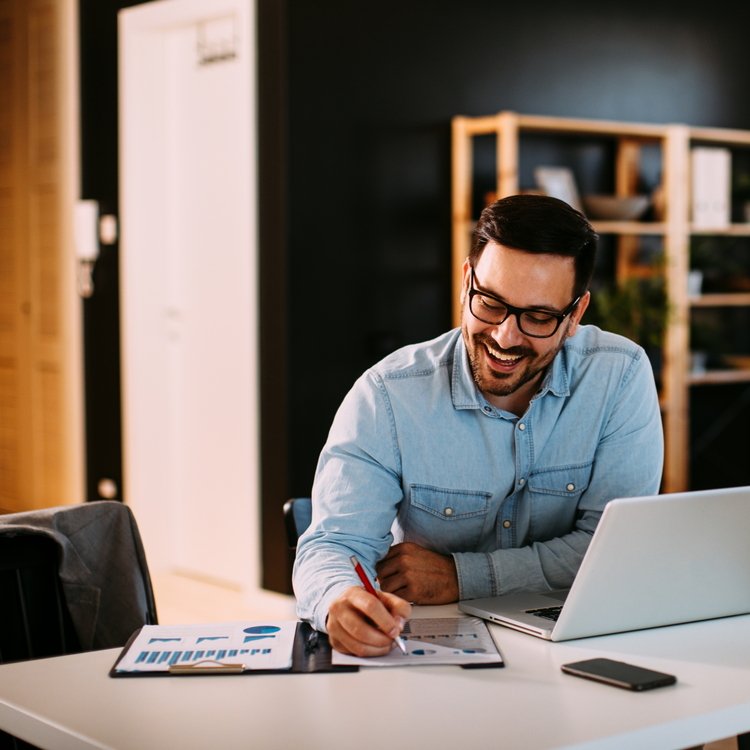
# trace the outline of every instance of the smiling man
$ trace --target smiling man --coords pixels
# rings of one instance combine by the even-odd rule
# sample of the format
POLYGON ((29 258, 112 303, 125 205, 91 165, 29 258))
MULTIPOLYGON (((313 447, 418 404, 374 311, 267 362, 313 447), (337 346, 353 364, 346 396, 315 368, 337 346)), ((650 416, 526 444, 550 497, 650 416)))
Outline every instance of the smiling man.
POLYGON ((463 271, 462 326, 427 342, 402 348, 372 367, 358 379, 338 410, 319 461, 313 485, 313 523, 299 540, 293 578, 299 616, 329 634, 332 645, 342 651, 364 656, 386 654, 410 613, 410 603, 435 604, 520 591, 546 591, 570 586, 606 503, 615 497, 654 494, 660 487, 663 458, 663 432, 652 368, 642 348, 623 337, 580 323, 589 301, 597 238, 586 218, 563 202, 547 196, 519 195, 496 201, 482 212, 463 271), (376 597, 363 590, 349 560, 354 554, 380 583, 376 597))

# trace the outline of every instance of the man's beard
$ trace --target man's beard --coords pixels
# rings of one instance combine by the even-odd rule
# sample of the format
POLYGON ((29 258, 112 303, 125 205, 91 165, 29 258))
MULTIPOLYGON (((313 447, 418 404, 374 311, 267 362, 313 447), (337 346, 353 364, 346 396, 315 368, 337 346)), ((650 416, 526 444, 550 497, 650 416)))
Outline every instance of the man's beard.
POLYGON ((567 331, 555 349, 541 355, 531 348, 520 346, 501 350, 507 355, 527 357, 524 369, 517 372, 503 373, 492 370, 486 363, 486 344, 492 351, 498 348, 495 342, 488 335, 476 334, 470 337, 464 325, 463 335, 475 383, 483 393, 494 396, 502 397, 511 395, 528 383, 541 378, 563 346, 567 336, 567 331))

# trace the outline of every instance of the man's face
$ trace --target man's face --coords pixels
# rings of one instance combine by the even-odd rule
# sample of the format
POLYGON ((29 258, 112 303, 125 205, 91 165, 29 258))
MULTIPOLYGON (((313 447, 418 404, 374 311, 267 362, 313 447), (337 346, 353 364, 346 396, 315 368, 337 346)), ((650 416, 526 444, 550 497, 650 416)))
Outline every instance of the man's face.
MULTIPOLYGON (((588 291, 553 335, 547 338, 534 338, 521 331, 515 314, 497 326, 479 321, 469 310, 469 294, 471 270, 467 261, 464 265, 464 281, 462 293, 462 333, 469 356, 475 382, 488 400, 495 405, 516 412, 519 405, 524 408, 539 385, 544 372, 568 337, 573 335, 590 299, 588 291)), ((572 303, 575 274, 573 258, 544 254, 527 253, 490 242, 483 251, 474 270, 474 287, 516 307, 555 312, 563 312, 572 303)))

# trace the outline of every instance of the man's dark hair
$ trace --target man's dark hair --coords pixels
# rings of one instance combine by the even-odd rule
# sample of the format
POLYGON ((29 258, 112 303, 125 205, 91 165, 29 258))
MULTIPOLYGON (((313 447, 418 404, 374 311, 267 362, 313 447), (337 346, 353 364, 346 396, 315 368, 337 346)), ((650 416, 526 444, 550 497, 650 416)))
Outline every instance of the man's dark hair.
POLYGON ((523 252, 573 257, 575 265, 575 281, 574 296, 582 295, 588 288, 593 274, 598 237, 584 215, 561 200, 549 196, 530 194, 521 194, 504 197, 483 209, 472 236, 472 245, 469 255, 470 264, 474 267, 486 244, 491 241, 523 252))

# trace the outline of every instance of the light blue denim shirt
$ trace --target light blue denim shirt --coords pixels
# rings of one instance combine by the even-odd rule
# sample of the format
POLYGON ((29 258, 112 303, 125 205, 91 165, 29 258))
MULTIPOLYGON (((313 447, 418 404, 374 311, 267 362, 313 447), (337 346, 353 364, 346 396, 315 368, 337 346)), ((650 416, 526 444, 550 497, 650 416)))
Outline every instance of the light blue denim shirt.
POLYGON ((347 587, 360 584, 349 559, 355 553, 374 580, 375 566, 394 542, 409 541, 454 557, 461 599, 521 591, 540 591, 570 587, 606 502, 616 497, 658 493, 663 461, 663 431, 653 372, 644 350, 629 340, 588 325, 566 340, 523 417, 494 408, 476 387, 459 328, 433 340, 399 349, 368 370, 357 380, 339 408, 319 460, 312 490, 313 522, 299 540, 293 575, 298 615, 324 631, 329 604, 347 587))

